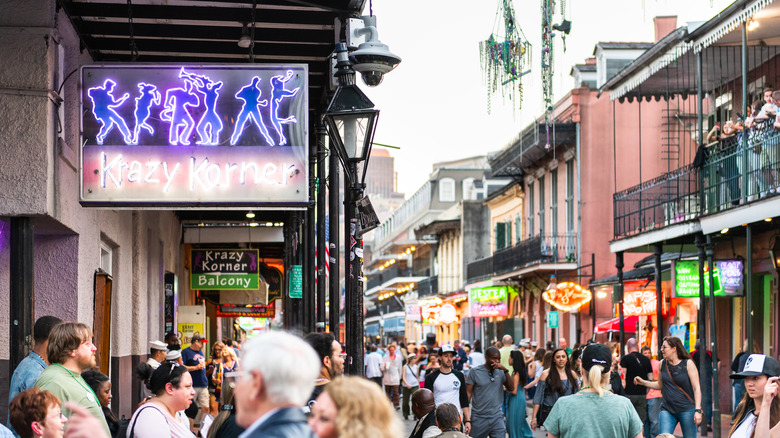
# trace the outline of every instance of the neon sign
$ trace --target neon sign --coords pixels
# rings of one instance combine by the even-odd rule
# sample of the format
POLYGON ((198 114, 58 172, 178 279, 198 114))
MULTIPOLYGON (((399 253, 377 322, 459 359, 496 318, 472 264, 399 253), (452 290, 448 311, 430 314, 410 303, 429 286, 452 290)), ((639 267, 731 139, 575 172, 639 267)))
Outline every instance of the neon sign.
POLYGON ((264 204, 284 204, 289 207, 303 207, 308 200, 308 73, 306 65, 215 65, 205 66, 155 65, 92 65, 82 67, 81 174, 81 202, 86 205, 133 206, 155 203, 155 207, 170 205, 182 205, 209 208, 209 204, 241 203, 264 204))
POLYGON ((469 303, 472 317, 483 317, 504 316, 508 316, 508 298, 510 291, 515 290, 510 286, 496 286, 492 287, 473 288, 469 292, 469 303))
MULTIPOLYGON (((715 296, 741 296, 743 292, 743 262, 739 260, 729 260, 725 261, 716 261, 713 276, 715 296)), ((674 265, 673 289, 675 298, 699 298, 699 268, 698 261, 676 261, 674 265)), ((709 296, 709 268, 705 264, 704 271, 704 288, 705 296, 709 296)))
POLYGON ((628 291, 624 292, 624 298, 623 302, 624 310, 624 316, 642 316, 655 315, 657 312, 657 296, 654 290, 638 290, 634 291, 628 291))
POLYGON ((558 283, 556 288, 544 291, 542 295, 543 299, 551 305, 562 311, 573 311, 577 309, 581 306, 589 302, 592 298, 591 292, 577 284, 568 282, 558 283))

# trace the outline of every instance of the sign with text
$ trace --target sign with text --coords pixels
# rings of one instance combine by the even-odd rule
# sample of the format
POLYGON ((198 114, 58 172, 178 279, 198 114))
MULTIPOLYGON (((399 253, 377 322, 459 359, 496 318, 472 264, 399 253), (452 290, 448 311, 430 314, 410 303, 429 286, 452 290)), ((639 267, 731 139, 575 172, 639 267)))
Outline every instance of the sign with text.
POLYGON ((647 316, 656 314, 657 304, 657 296, 654 290, 634 290, 632 291, 626 291, 624 294, 623 304, 624 308, 624 316, 647 316))
POLYGON ((415 304, 406 305, 406 320, 413 321, 417 322, 421 321, 421 309, 419 305, 415 304))
POLYGON ((308 200, 308 69, 306 65, 118 65, 90 65, 82 67, 81 124, 81 201, 84 205, 107 206, 181 206, 204 207, 216 204, 283 204, 290 207, 303 207, 308 200))
MULTIPOLYGON (((744 288, 743 275, 743 262, 739 260, 727 260, 714 262, 715 267, 713 271, 714 295, 718 297, 741 296, 744 288)), ((698 261, 675 261, 674 266, 673 286, 674 298, 699 298, 699 266, 698 261)), ((709 295, 709 268, 705 264, 704 273, 704 289, 705 297, 709 295)))
POLYGON ((216 317, 241 317, 264 318, 275 318, 275 302, 272 302, 267 305, 241 305, 223 304, 217 306, 216 317))
POLYGON ((488 287, 474 288, 469 291, 469 304, 472 317, 483 317, 504 316, 508 316, 508 299, 510 292, 514 290, 511 286, 494 286, 488 287))
POLYGON ((293 265, 290 267, 289 290, 289 298, 302 298, 302 265, 293 265))
POLYGON ((542 298, 548 303, 559 310, 568 312, 576 310, 581 306, 587 303, 592 299, 592 295, 590 291, 575 283, 568 282, 559 283, 553 287, 549 288, 542 293, 542 298))
POLYGON ((553 328, 558 328, 559 326, 559 312, 557 311, 550 311, 547 313, 547 317, 548 327, 552 329, 553 328))
POLYGON ((198 290, 259 290, 259 276, 258 265, 259 251, 255 249, 192 249, 191 254, 191 275, 190 288, 198 290))

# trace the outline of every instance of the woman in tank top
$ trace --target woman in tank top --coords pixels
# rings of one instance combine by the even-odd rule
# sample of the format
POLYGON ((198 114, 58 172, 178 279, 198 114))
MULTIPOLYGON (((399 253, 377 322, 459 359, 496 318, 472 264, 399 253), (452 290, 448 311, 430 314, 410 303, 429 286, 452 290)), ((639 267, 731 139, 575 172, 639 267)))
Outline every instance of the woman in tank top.
POLYGON ((662 398, 659 420, 660 426, 660 433, 673 433, 676 426, 679 422, 683 433, 683 438, 697 438, 696 426, 702 422, 701 394, 698 371, 679 338, 670 336, 663 339, 661 350, 664 359, 660 362, 659 369, 660 380, 656 381, 648 381, 637 376, 634 380, 635 385, 642 385, 652 389, 661 390, 662 398))
POLYGON ((546 352, 544 348, 540 348, 535 352, 533 360, 528 367, 528 376, 533 376, 532 381, 525 385, 524 389, 527 389, 527 399, 533 400, 535 395, 536 387, 544 370, 542 364, 542 360, 544 357, 546 352))

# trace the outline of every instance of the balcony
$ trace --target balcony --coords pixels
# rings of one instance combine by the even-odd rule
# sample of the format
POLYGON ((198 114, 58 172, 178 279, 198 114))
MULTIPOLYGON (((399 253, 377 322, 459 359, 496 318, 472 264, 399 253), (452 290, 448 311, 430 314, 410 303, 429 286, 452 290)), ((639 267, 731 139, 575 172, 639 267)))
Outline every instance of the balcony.
POLYGON ((437 296, 439 291, 438 288, 438 277, 434 276, 419 281, 416 286, 418 293, 418 297, 437 296))
POLYGON ((660 176, 652 180, 613 195, 615 240, 639 234, 730 209, 734 207, 778 194, 776 189, 780 183, 780 133, 774 131, 769 123, 766 128, 758 127, 749 133, 747 154, 743 154, 742 135, 730 137, 708 145, 708 155, 701 167, 686 166, 660 176), (704 203, 699 203, 703 196, 704 203))
POLYGON ((398 269, 400 268, 396 264, 382 270, 375 276, 368 281, 366 288, 368 290, 381 285, 386 282, 394 278, 399 277, 412 277, 412 270, 408 268, 398 269))
POLYGON ((534 265, 550 263, 576 263, 577 252, 576 245, 577 236, 573 233, 566 235, 535 236, 520 242, 513 246, 497 251, 490 257, 470 263, 467 267, 467 282, 471 283, 486 279, 492 275, 500 275, 534 265))

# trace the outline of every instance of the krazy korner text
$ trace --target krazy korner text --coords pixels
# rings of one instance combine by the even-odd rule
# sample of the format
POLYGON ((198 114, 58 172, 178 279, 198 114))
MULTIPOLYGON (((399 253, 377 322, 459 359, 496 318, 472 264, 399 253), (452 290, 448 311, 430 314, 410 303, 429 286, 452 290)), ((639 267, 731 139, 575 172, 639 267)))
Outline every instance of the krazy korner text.
POLYGON ((211 189, 217 187, 228 187, 232 184, 277 185, 286 186, 290 177, 297 173, 295 164, 276 162, 241 161, 225 162, 212 161, 208 157, 198 158, 192 156, 183 163, 178 161, 172 162, 161 160, 125 160, 122 154, 110 155, 101 151, 99 172, 101 188, 112 187, 120 188, 125 184, 136 184, 163 185, 163 192, 167 192, 175 181, 186 178, 188 190, 211 189))

